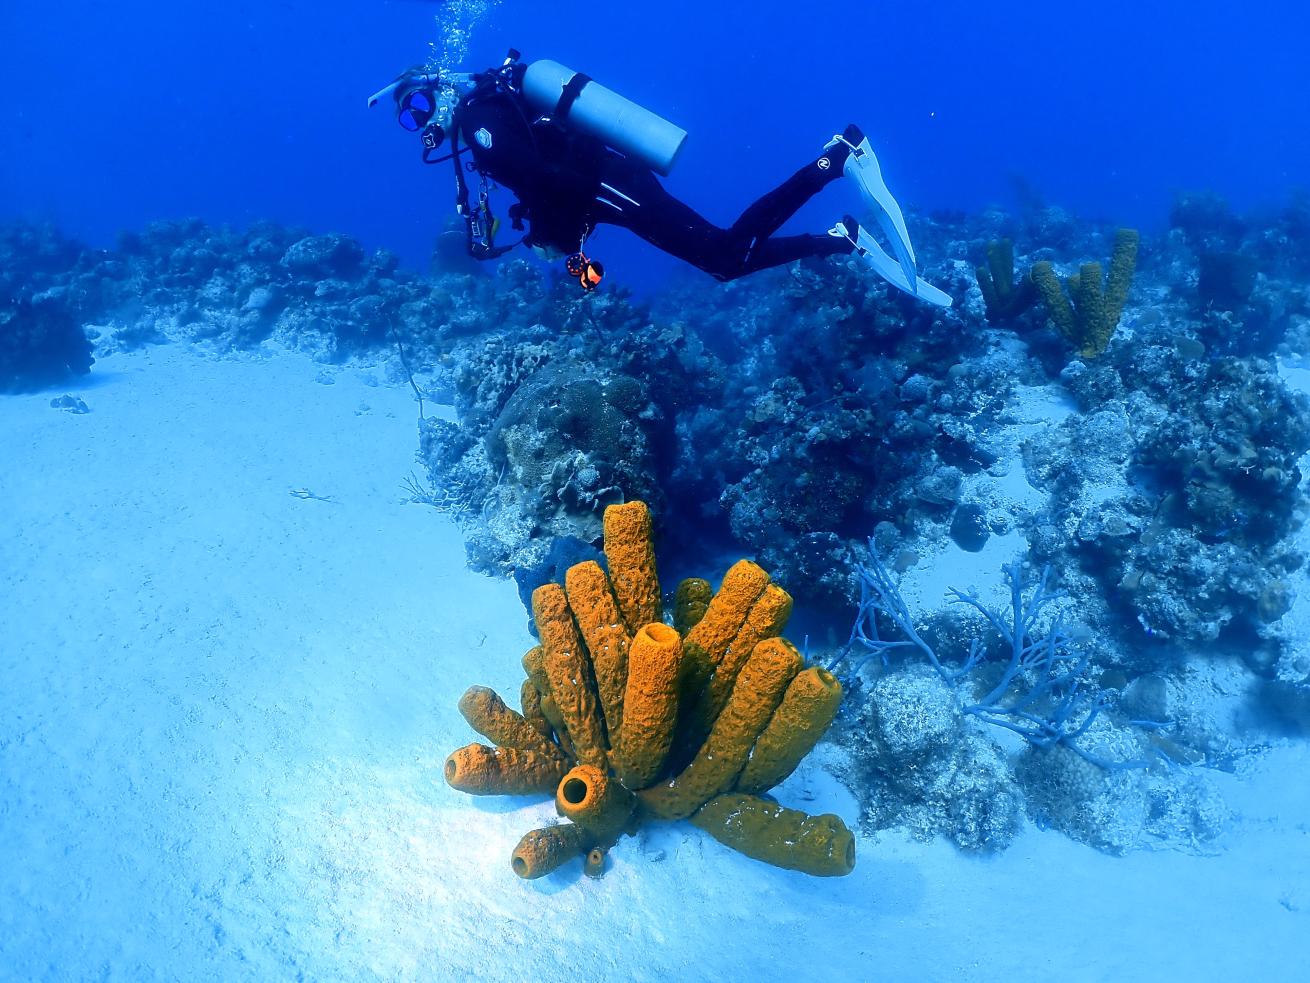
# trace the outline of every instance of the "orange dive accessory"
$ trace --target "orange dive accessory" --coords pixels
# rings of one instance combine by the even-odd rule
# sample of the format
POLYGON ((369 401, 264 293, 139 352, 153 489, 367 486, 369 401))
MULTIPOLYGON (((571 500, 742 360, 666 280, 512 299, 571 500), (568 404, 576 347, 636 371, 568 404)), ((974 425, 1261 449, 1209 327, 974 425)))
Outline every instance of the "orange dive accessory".
POLYGON ((582 251, 566 258, 566 268, 569 275, 578 280, 582 288, 586 292, 594 291, 599 285, 604 275, 604 268, 601 263, 591 260, 582 251))

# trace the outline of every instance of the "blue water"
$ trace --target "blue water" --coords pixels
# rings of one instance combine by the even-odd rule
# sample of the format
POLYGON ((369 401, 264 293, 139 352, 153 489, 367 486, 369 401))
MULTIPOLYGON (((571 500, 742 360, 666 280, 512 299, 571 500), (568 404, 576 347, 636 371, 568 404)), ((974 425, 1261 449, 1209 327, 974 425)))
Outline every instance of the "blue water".
MULTIPOLYGON (((818 143, 856 119, 871 136, 901 203, 925 210, 1015 205, 1018 180, 1052 204, 1120 224, 1160 227, 1176 191, 1214 189, 1242 208, 1279 201, 1310 174, 1310 137, 1303 100, 1310 87, 1309 12, 1303 4, 1271 0, 1244 5, 1110 1, 1090 7, 1051 3, 706 3, 693 0, 608 4, 594 14, 564 5, 505 1, 493 7, 475 31, 470 67, 496 63, 509 46, 573 66, 681 124, 692 136, 669 187, 713 220, 727 224, 748 202, 809 158, 818 143)), ((364 98, 406 66, 426 59, 443 4, 415 0, 194 4, 129 1, 52 5, 13 0, 0 9, 0 215, 52 219, 72 234, 109 246, 119 229, 184 214, 239 224, 261 218, 347 232, 422 267, 449 207, 448 173, 425 173, 414 145, 380 110, 364 111, 364 98)), ((647 282, 673 266, 615 231, 604 242, 625 282, 647 282)), ((826 228, 845 206, 828 199, 798 215, 797 228, 826 228)))

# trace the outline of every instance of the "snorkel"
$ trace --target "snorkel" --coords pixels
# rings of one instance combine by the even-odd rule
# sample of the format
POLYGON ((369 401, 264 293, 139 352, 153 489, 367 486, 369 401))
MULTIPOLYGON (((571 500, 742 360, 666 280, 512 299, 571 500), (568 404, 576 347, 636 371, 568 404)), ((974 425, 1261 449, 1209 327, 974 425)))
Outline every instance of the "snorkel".
POLYGON ((387 85, 372 95, 367 98, 367 108, 372 108, 389 95, 393 95, 404 82, 411 77, 412 70, 401 74, 394 79, 387 85))
POLYGON ((407 90, 427 89, 436 93, 445 84, 455 84, 465 76, 451 76, 445 81, 439 72, 429 69, 425 66, 419 65, 406 70, 400 74, 387 85, 367 98, 367 107, 371 108, 390 95, 399 102, 407 90))

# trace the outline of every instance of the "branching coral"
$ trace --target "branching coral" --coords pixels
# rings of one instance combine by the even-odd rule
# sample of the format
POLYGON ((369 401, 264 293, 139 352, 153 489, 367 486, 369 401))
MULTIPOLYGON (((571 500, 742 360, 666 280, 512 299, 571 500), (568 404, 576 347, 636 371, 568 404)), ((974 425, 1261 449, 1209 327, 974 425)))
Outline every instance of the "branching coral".
MULTIPOLYGON (((1088 652, 1078 650, 1059 618, 1044 632, 1039 629, 1044 610, 1061 595, 1050 589, 1048 569, 1029 593, 1020 563, 1014 562, 1003 569, 1011 600, 1008 615, 992 610, 972 594, 952 589, 951 600, 975 610, 1005 643, 1005 663, 991 688, 976 700, 962 700, 962 713, 1017 733, 1037 749, 1063 745, 1096 766, 1111 769, 1140 766, 1144 761, 1110 761, 1083 749, 1077 740, 1093 726, 1103 708, 1099 698, 1087 691, 1088 652)), ((848 651, 857 646, 866 650, 866 658, 852 664, 855 671, 872 656, 886 659, 893 650, 914 649, 920 652, 948 685, 957 689, 987 658, 987 648, 980 638, 973 639, 967 656, 959 668, 949 668, 918 631, 906 603, 874 548, 871 563, 859 568, 862 596, 848 651), (883 639, 877 624, 881 615, 903 636, 900 640, 883 639)))
POLYGON ((1082 357, 1093 358, 1104 352, 1119 322, 1135 272, 1139 235, 1133 229, 1120 229, 1116 235, 1108 277, 1103 280, 1100 263, 1083 263, 1079 273, 1069 279, 1067 296, 1050 262, 1039 262, 1033 266, 1031 277, 1042 297, 1050 317, 1062 334, 1074 344, 1082 357))
POLYGON ((603 872, 606 851, 648 819, 687 819, 728 846, 758 860, 818 876, 841 876, 854 869, 854 836, 835 815, 810 816, 758 797, 788 777, 833 722, 841 699, 842 687, 826 669, 811 667, 781 634, 791 610, 791 598, 752 562, 741 560, 728 571, 716 595, 702 579, 684 580, 675 595, 675 628, 664 623, 647 506, 635 501, 604 511, 604 544, 608 573, 593 561, 570 567, 563 584, 545 584, 533 593, 533 609, 542 644, 526 655, 521 715, 489 690, 474 686, 459 704, 470 725, 497 746, 472 744, 450 755, 444 773, 452 787, 474 794, 555 794, 556 809, 567 822, 527 833, 512 855, 511 868, 523 878, 537 878, 580 856, 589 875, 603 872))

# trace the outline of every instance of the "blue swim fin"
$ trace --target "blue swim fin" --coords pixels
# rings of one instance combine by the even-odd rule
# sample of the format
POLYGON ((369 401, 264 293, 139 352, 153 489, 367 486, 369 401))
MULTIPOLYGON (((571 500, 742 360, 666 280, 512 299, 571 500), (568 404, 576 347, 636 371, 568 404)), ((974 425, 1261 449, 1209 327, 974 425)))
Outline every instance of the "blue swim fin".
POLYGON ((881 246, 854 218, 847 215, 827 233, 836 238, 846 238, 854 248, 854 255, 884 280, 899 289, 935 306, 946 308, 952 306, 953 301, 950 296, 916 275, 913 281, 905 275, 902 264, 898 264, 881 246))
POLYGON ((852 123, 842 135, 837 135, 826 145, 826 149, 843 144, 849 148, 849 154, 844 165, 844 175, 856 184, 869 210, 873 213, 896 254, 906 283, 915 283, 917 262, 900 206, 892 195, 882 176, 879 163, 867 138, 857 126, 852 123))

